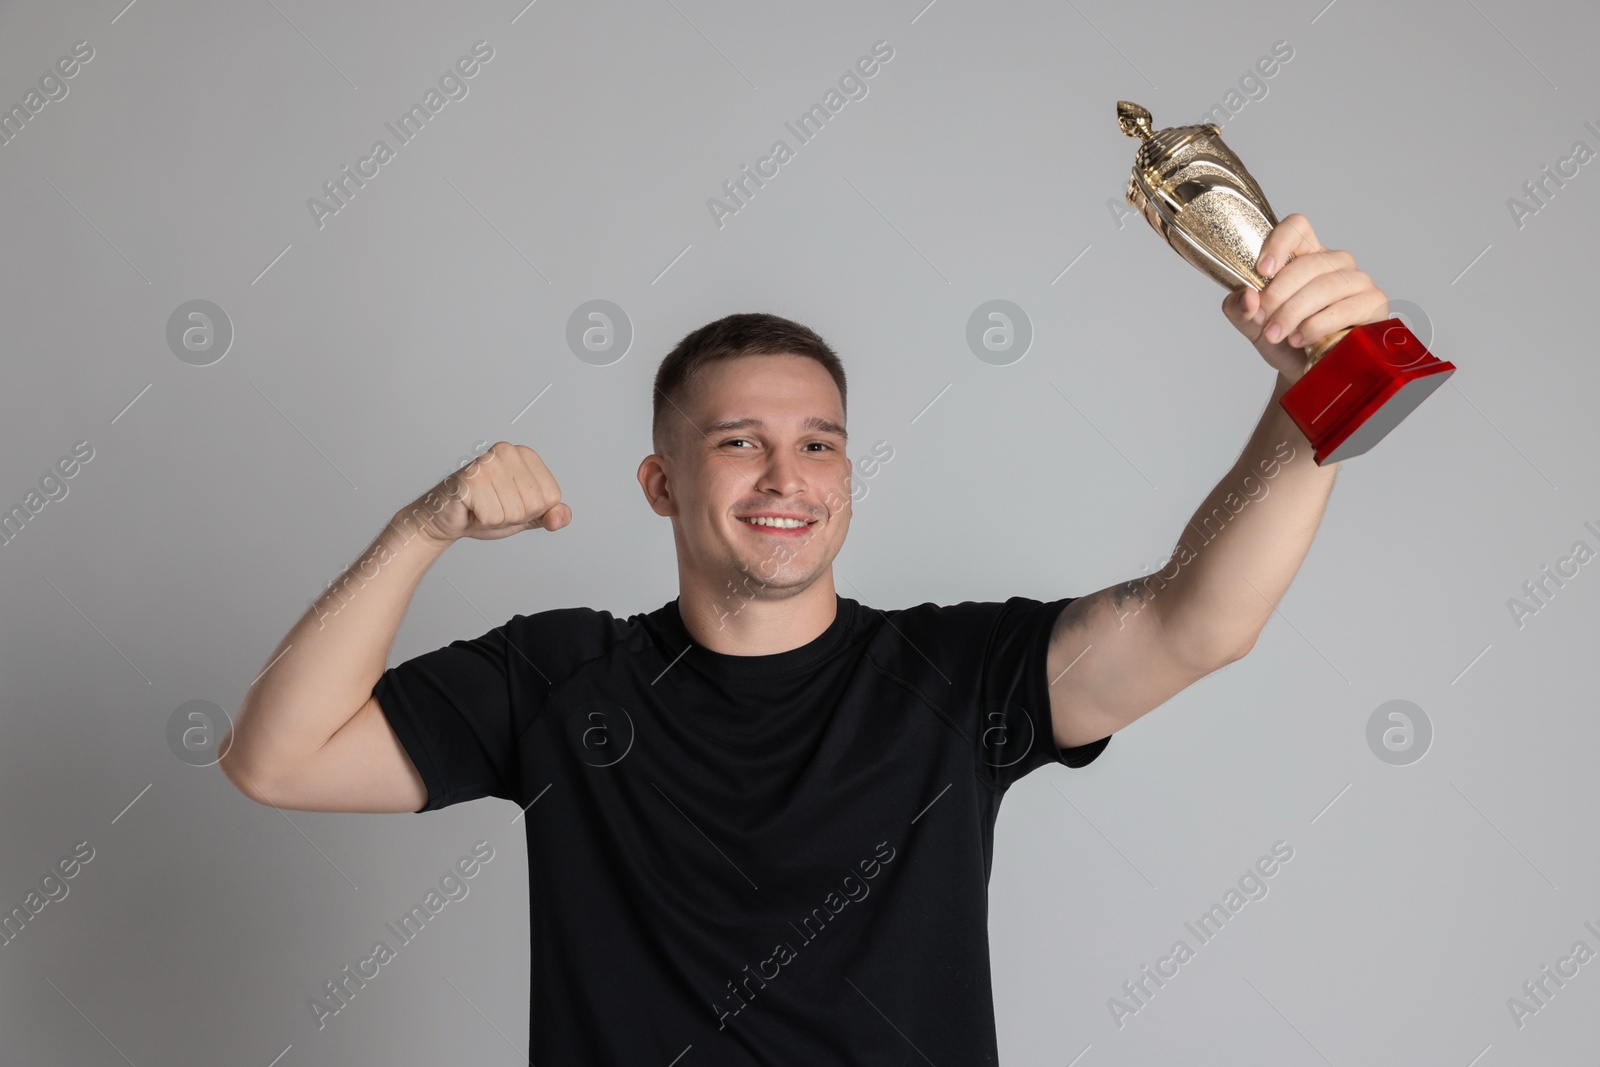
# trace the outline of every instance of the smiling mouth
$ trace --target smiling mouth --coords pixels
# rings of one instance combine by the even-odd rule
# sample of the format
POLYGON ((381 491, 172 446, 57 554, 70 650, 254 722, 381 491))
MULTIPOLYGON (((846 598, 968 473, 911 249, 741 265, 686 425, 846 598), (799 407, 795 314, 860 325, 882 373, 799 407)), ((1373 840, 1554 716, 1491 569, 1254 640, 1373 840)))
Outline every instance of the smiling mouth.
POLYGON ((742 524, 762 533, 783 536, 797 536, 802 534, 815 524, 815 520, 770 516, 740 517, 742 524))

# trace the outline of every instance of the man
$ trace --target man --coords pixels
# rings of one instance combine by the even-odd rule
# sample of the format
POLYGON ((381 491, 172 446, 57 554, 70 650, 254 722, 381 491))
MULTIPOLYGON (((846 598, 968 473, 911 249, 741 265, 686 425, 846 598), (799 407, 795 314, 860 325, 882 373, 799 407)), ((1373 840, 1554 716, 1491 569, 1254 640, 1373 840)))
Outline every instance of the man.
POLYGON ((997 1059, 987 939, 987 888, 997 807, 1011 782, 1048 762, 1080 768, 1102 754, 1112 733, 1250 649, 1307 552, 1335 478, 1275 401, 1306 368, 1301 345, 1343 327, 1387 318, 1387 300, 1347 253, 1322 249, 1303 215, 1291 215, 1268 236, 1259 265, 1271 284, 1227 296, 1223 312, 1280 374, 1271 402, 1239 460, 1200 507, 1171 568, 1085 596, 877 610, 836 594, 831 566, 851 522, 843 372, 835 355, 812 330, 772 315, 734 315, 692 332, 663 360, 656 379, 653 449, 636 474, 651 509, 673 522, 680 595, 658 610, 622 619, 584 607, 541 611, 385 670, 388 651, 411 596, 430 564, 454 541, 563 529, 573 520, 555 479, 531 448, 502 442, 405 509, 284 639, 241 706, 221 764, 230 781, 255 801, 305 810, 412 812, 493 796, 523 807, 531 883, 531 1062, 596 1065, 979 1064, 997 1059))

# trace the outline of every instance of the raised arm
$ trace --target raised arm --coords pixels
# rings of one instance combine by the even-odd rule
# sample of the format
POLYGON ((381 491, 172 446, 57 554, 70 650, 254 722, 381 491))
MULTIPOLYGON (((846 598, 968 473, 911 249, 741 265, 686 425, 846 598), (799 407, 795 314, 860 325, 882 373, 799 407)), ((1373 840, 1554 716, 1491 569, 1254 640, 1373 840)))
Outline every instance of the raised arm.
POLYGON ((1251 648, 1303 562, 1325 510, 1338 465, 1316 466, 1309 441, 1279 404, 1279 398, 1307 369, 1302 345, 1346 327, 1387 318, 1389 302, 1347 252, 1323 249, 1302 214, 1285 217, 1264 242, 1258 268, 1271 279, 1265 290, 1237 289, 1223 301, 1223 312, 1279 373, 1273 395, 1241 456, 1196 511, 1166 564, 1157 572, 1075 599, 1062 610, 1053 629, 1047 659, 1055 740, 1062 747, 1085 744, 1115 732, 1206 675, 1244 656, 1251 648))
POLYGON ((428 801, 425 785, 372 694, 410 600, 427 569, 453 543, 463 537, 493 541, 534 527, 555 531, 572 520, 555 480, 533 449, 503 441, 398 512, 349 569, 306 612, 273 651, 261 675, 249 689, 221 746, 223 772, 243 794, 261 803, 303 810, 378 812, 415 812, 428 801))

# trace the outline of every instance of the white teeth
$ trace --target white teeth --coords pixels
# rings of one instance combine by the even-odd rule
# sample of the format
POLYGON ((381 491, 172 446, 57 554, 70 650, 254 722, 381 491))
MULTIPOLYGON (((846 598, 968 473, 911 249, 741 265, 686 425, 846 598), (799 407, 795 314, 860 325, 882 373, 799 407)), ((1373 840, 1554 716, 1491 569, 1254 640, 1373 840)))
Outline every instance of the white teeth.
POLYGON ((807 525, 806 520, 761 517, 742 519, 745 523, 789 529, 798 528, 807 525))

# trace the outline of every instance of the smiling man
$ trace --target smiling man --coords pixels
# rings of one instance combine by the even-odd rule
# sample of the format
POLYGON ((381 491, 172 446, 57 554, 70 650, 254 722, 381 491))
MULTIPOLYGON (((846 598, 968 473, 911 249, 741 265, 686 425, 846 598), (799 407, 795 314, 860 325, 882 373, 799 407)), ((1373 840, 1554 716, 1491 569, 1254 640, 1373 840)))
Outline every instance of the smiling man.
POLYGON ((1047 763, 1081 768, 1105 751, 1111 734, 1249 650, 1307 553, 1334 481, 1276 400, 1305 369, 1304 341, 1387 315, 1387 300, 1346 253, 1322 249, 1302 215, 1290 215, 1267 239, 1260 265, 1269 287, 1230 294, 1222 311, 1279 374, 1276 390, 1239 460, 1200 506, 1170 569, 1085 595, 878 609, 837 594, 831 567, 849 531, 851 490, 844 368, 814 331, 770 314, 735 314, 689 333, 662 362, 656 380, 652 451, 636 475, 650 508, 671 522, 678 562, 679 596, 655 610, 622 618, 581 606, 538 611, 385 670, 389 650, 412 594, 429 566, 455 541, 564 529, 573 519, 554 478, 532 449, 504 441, 403 510, 282 641, 240 708, 220 765, 236 787, 258 802, 309 810, 411 813, 493 796, 522 808, 530 877, 530 1062, 595 1065, 982 1064, 997 1061, 987 937, 987 889, 998 806, 1011 783, 1047 763))

